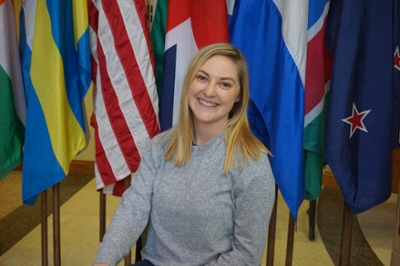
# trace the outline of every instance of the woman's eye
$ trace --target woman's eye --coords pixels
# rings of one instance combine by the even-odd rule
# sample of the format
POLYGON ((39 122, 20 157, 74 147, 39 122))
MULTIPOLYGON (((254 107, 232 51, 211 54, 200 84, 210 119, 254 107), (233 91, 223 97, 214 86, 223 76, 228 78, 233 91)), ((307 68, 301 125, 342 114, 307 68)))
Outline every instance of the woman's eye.
POLYGON ((197 79, 200 81, 205 81, 206 79, 207 78, 203 75, 197 75, 197 79))
POLYGON ((224 88, 230 88, 231 87, 230 83, 226 83, 225 82, 221 83, 221 86, 224 88))

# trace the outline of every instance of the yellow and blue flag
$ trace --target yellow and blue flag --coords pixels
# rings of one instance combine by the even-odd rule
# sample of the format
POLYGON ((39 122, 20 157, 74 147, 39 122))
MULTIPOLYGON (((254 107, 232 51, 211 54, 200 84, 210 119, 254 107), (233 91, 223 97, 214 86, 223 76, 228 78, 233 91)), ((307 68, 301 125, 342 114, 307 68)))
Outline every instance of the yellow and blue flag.
POLYGON ((22 193, 24 204, 33 205, 41 192, 58 183, 68 174, 70 162, 86 145, 86 136, 85 132, 86 124, 84 114, 83 101, 91 82, 90 49, 89 42, 87 2, 78 0, 59 1, 31 0, 22 2, 21 17, 20 41, 21 51, 23 80, 27 99, 27 110, 25 144, 24 149, 22 179, 22 193))

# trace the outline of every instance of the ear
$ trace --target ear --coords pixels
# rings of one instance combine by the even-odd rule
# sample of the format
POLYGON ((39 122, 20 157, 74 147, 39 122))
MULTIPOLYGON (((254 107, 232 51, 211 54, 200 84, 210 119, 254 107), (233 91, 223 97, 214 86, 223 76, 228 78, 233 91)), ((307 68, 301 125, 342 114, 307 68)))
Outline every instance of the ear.
POLYGON ((239 96, 235 99, 235 103, 240 101, 240 96, 239 96))

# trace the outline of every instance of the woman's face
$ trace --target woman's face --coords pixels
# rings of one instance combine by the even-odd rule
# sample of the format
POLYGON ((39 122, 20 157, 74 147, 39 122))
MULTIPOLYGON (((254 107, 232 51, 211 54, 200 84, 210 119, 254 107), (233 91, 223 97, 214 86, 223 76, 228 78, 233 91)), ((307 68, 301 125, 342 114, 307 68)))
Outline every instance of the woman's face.
POLYGON ((240 85, 239 85, 237 69, 232 61, 228 57, 218 55, 212 57, 206 61, 196 74, 194 79, 190 85, 188 91, 188 100, 189 106, 193 113, 194 125, 196 130, 203 126, 223 130, 227 123, 229 117, 229 113, 233 107, 234 103, 239 101, 240 85))

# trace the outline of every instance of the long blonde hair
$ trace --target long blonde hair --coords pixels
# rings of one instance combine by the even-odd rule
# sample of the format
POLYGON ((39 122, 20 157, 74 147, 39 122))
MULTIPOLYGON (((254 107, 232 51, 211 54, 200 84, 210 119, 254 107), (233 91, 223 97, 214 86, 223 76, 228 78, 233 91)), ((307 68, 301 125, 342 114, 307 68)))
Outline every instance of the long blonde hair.
POLYGON ((184 165, 189 161, 192 151, 192 145, 194 138, 194 133, 193 114, 189 106, 187 96, 190 85, 199 70, 204 64, 208 60, 212 57, 218 55, 227 57, 235 64, 237 71, 240 89, 239 96, 239 101, 235 103, 229 115, 229 119, 226 127, 224 130, 224 139, 226 143, 226 155, 223 173, 227 173, 233 160, 235 167, 240 167, 245 160, 249 164, 249 156, 257 160, 260 156, 260 152, 269 153, 266 147, 251 133, 247 116, 247 110, 249 98, 249 88, 247 66, 246 61, 242 53, 232 45, 227 43, 216 43, 202 48, 194 57, 190 63, 184 80, 180 102, 179 116, 178 123, 170 129, 167 135, 171 134, 171 138, 164 153, 164 158, 169 161, 174 160, 176 168, 184 165))

